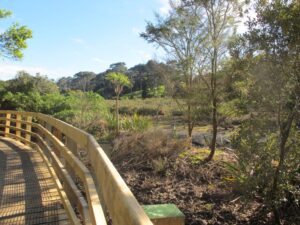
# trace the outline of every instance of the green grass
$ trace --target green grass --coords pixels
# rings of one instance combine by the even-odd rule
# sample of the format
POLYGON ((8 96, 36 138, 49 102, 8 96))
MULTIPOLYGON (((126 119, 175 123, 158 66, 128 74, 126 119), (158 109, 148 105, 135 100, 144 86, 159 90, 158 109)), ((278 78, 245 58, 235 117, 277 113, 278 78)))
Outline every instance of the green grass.
MULTIPOLYGON (((210 151, 210 149, 206 148, 194 148, 185 151, 179 154, 180 159, 181 158, 184 158, 190 160, 192 164, 196 164, 200 163, 209 155, 210 151)), ((217 161, 222 160, 224 153, 222 150, 218 149, 216 149, 214 157, 215 158, 213 159, 217 161)))
MULTIPOLYGON (((175 101, 173 99, 169 98, 148 98, 146 99, 121 99, 119 102, 120 109, 126 107, 128 111, 129 110, 133 112, 135 112, 139 110, 140 109, 149 109, 161 111, 165 116, 169 116, 172 115, 172 111, 178 110, 177 109, 177 105, 175 101)), ((115 100, 106 100, 107 103, 110 108, 114 109, 115 107, 115 100)))

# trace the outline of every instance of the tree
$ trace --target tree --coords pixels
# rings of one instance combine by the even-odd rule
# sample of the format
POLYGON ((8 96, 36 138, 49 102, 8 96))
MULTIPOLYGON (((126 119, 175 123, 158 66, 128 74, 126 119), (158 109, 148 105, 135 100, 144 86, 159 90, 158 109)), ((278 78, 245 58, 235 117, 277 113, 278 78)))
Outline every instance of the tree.
POLYGON ((126 73, 127 70, 126 63, 122 62, 118 62, 118 63, 111 64, 110 67, 110 72, 113 72, 126 73))
POLYGON ((132 83, 131 94, 135 91, 142 91, 141 97, 144 98, 157 96, 160 93, 156 93, 159 86, 163 85, 163 81, 164 77, 167 73, 167 66, 166 64, 157 62, 153 60, 149 60, 146 64, 140 64, 136 65, 129 69, 126 73, 129 77, 132 83))
POLYGON ((79 72, 75 74, 71 84, 72 90, 80 90, 84 92, 92 91, 93 90, 93 86, 92 81, 96 76, 96 74, 92 72, 89 72, 85 71, 83 72, 79 72))
POLYGON ((194 4, 188 5, 181 3, 177 5, 171 1, 171 8, 170 15, 165 18, 156 15, 157 24, 154 24, 148 21, 145 32, 140 35, 149 42, 156 44, 163 49, 170 56, 169 60, 176 63, 177 75, 173 77, 172 84, 175 88, 174 88, 173 96, 181 110, 184 111, 188 127, 188 136, 191 137, 196 120, 196 114, 197 105, 192 100, 195 93, 197 84, 195 78, 197 72, 196 67, 197 62, 202 61, 205 54, 201 54, 206 36, 206 32, 204 28, 204 22, 202 17, 197 14, 198 10, 198 6, 194 4), (183 101, 179 101, 180 98, 183 101))
MULTIPOLYGON (((242 2, 237 0, 211 0, 199 1, 195 0, 195 3, 204 8, 205 14, 203 15, 207 18, 206 23, 206 27, 208 35, 206 41, 206 46, 208 54, 207 57, 210 67, 207 80, 203 75, 207 74, 202 74, 202 79, 205 83, 210 93, 209 92, 211 107, 211 111, 212 137, 210 145, 210 153, 206 160, 207 161, 212 160, 215 153, 218 125, 218 116, 219 96, 218 78, 220 75, 219 70, 220 70, 222 61, 224 60, 228 51, 228 46, 230 38, 234 33, 235 27, 237 23, 237 19, 240 15, 242 6, 242 2)), ((201 71, 203 71, 203 67, 201 64, 200 67, 201 71)))
POLYGON ((252 183, 264 198, 266 204, 272 207, 277 224, 280 224, 280 207, 286 198, 293 205, 292 198, 299 193, 298 182, 295 183, 296 178, 299 174, 300 154, 299 148, 300 144, 299 139, 300 132, 297 123, 297 118, 299 118, 300 102, 300 11, 300 4, 297 0, 289 1, 282 0, 264 1, 258 0, 256 6, 257 17, 248 22, 249 30, 245 36, 246 40, 255 60, 248 79, 251 83, 248 93, 248 104, 250 112, 250 118, 240 129, 237 141, 237 153, 243 160, 241 169, 246 175, 248 184, 252 183), (252 176, 248 175, 246 171, 252 171, 252 176))
POLYGON ((193 128, 199 117, 199 112, 203 111, 201 104, 201 98, 199 103, 199 97, 208 96, 211 113, 212 137, 210 145, 210 153, 206 160, 209 161, 213 158, 215 152, 218 124, 218 97, 219 93, 218 86, 219 71, 227 52, 227 46, 231 35, 234 34, 235 26, 242 7, 241 1, 235 0, 184 0, 177 4, 171 2, 172 9, 169 16, 165 19, 157 16, 157 26, 150 23, 147 24, 146 31, 141 36, 151 43, 156 43, 161 47, 170 55, 177 64, 177 70, 178 76, 174 76, 174 89, 176 92, 175 96, 183 101, 180 107, 185 113, 188 126, 188 134, 191 138, 193 128), (202 88, 204 84, 207 88, 202 88))
POLYGON ((131 85, 131 83, 129 79, 125 74, 121 73, 111 72, 106 75, 106 79, 112 83, 114 85, 116 97, 116 111, 117 129, 117 133, 119 133, 119 97, 122 92, 124 87, 130 87, 131 85))
POLYGON ((59 92, 58 87, 53 81, 47 78, 47 76, 39 75, 41 74, 36 74, 36 76, 31 75, 25 71, 19 71, 14 79, 8 81, 9 84, 6 90, 14 93, 17 92, 22 92, 26 94, 33 91, 38 92, 41 94, 53 93, 57 93, 59 92))
MULTIPOLYGON (((70 123, 82 129, 87 130, 100 120, 104 118, 108 112, 108 110, 103 97, 93 92, 69 91, 66 95, 62 105, 56 104, 55 108, 58 107, 59 111, 53 114, 58 118, 70 123)), ((52 97, 55 101, 58 98, 55 96, 49 96, 48 98, 50 101, 52 97)))
MULTIPOLYGON (((24 50, 27 46, 27 42, 26 44, 27 39, 33 38, 32 37, 32 31, 30 30, 25 26, 20 26, 19 24, 15 23, 5 31, 2 33, 0 33, 0 57, 13 59, 18 60, 18 59, 22 59, 23 55, 22 50, 24 50)), ((0 19, 6 18, 12 15, 12 13, 11 12, 6 10, 0 9, 0 19)))

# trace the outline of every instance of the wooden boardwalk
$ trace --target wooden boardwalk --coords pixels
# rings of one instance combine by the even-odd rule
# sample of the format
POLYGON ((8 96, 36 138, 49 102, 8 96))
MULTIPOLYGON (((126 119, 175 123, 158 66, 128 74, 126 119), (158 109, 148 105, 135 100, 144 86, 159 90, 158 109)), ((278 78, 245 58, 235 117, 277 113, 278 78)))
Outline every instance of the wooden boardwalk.
POLYGON ((47 224, 65 225, 69 224, 67 213, 63 206, 59 193, 49 171, 40 154, 36 151, 20 143, 7 138, 0 138, 0 225, 19 225, 24 224, 28 225, 47 224))

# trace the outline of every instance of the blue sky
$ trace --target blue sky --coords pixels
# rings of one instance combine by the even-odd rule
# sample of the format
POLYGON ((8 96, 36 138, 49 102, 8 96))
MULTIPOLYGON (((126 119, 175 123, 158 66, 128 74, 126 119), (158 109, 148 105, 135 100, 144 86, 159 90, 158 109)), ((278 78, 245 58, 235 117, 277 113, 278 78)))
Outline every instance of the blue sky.
POLYGON ((0 79, 5 80, 14 77, 17 70, 25 70, 33 74, 39 72, 51 78, 56 79, 63 76, 71 76, 80 71, 92 71, 98 73, 108 68, 110 64, 117 62, 124 62, 130 67, 139 63, 143 63, 152 58, 157 58, 157 49, 138 36, 143 30, 144 32, 146 21, 153 21, 154 17, 154 12, 165 13, 168 11, 168 0, 2 0, 0 4, 0 8, 10 10, 14 13, 11 18, 0 21, 0 31, 3 31, 10 24, 16 21, 23 25, 28 26, 33 32, 33 37, 28 43, 28 47, 24 52, 24 59, 20 62, 0 59, 0 79))

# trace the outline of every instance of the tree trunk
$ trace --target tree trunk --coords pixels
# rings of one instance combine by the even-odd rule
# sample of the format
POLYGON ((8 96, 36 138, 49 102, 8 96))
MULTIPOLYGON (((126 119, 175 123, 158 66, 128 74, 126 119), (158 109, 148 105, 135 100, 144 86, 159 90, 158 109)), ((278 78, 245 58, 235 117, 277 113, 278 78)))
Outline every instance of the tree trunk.
MULTIPOLYGON (((276 199, 278 194, 278 187, 281 171, 284 165, 284 161, 287 153, 286 144, 289 136, 295 113, 296 112, 292 111, 289 116, 285 124, 282 124, 280 128, 280 141, 279 154, 280 152, 279 159, 279 163, 275 171, 273 181, 272 189, 270 193, 270 197, 273 203, 276 199)), ((278 211, 277 205, 273 204, 273 211, 275 219, 276 224, 281 224, 280 219, 280 215, 278 211)))
POLYGON ((192 137, 192 133, 193 127, 191 116, 191 107, 189 102, 188 105, 188 137, 190 138, 192 137))
POLYGON ((218 125, 217 122, 217 118, 216 99, 214 99, 213 102, 212 119, 212 129, 213 127, 212 134, 212 138, 210 148, 210 153, 208 157, 206 159, 207 162, 212 160, 214 156, 216 148, 217 134, 217 129, 218 125))
POLYGON ((204 160, 208 162, 212 160, 214 156, 216 148, 217 132, 218 123, 217 120, 217 104, 216 91, 217 85, 216 81, 217 69, 217 62, 218 52, 216 48, 215 47, 212 60, 211 71, 211 92, 212 112, 212 121, 211 119, 212 125, 212 138, 210 146, 210 153, 208 157, 204 160))
POLYGON ((117 128, 117 134, 119 134, 119 95, 117 95, 116 98, 116 114, 117 128))

